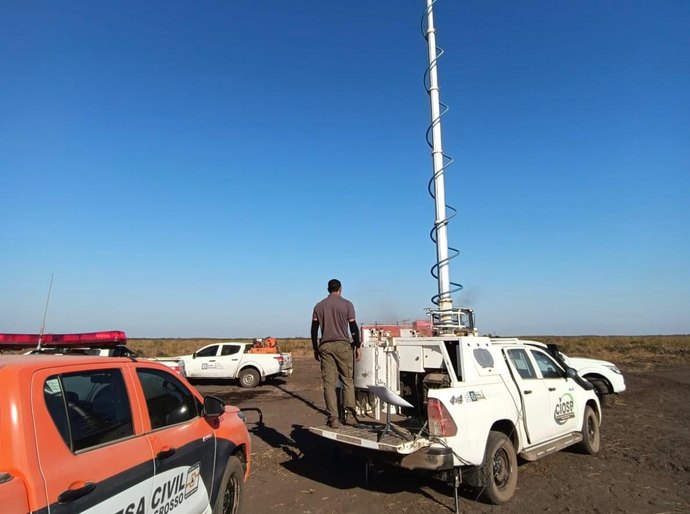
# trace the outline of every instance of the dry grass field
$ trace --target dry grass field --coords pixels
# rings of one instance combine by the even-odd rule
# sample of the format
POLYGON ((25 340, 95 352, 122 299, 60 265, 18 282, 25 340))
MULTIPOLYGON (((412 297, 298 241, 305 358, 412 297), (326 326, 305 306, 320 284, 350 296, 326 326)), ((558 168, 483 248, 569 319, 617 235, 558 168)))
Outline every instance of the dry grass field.
MULTIPOLYGON (((584 356, 603 359, 618 363, 640 366, 689 360, 690 356, 690 335, 648 335, 646 336, 519 336, 522 338, 558 344, 566 354, 573 356, 584 356)), ((251 339, 167 338, 169 339, 129 339, 128 345, 142 356, 149 357, 167 357, 191 353, 205 345, 215 342, 231 340, 251 342, 251 339)), ((297 358, 311 356, 311 342, 305 338, 278 338, 279 351, 290 352, 297 358)))
MULTIPOLYGON (((206 345, 219 342, 226 341, 253 342, 252 338, 220 338, 216 339, 206 338, 156 338, 146 339, 130 338, 126 345, 143 357, 169 357, 190 354, 195 351, 206 345)), ((297 357, 305 357, 311 355, 311 344, 309 340, 302 338, 278 338, 278 349, 282 352, 290 352, 297 357)))

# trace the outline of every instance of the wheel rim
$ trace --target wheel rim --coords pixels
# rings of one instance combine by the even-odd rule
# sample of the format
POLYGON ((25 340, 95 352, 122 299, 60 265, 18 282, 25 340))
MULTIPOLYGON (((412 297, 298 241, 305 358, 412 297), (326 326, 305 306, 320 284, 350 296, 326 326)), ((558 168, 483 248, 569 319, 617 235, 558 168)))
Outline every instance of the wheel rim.
POLYGON ((254 379, 252 375, 248 373, 243 376, 243 381, 245 385, 251 385, 254 383, 254 379))
POLYGON ((496 486, 500 489, 504 489, 510 480, 511 472, 511 465, 508 453, 504 448, 499 448, 494 455, 493 462, 493 479, 496 486))
POLYGON ((239 490, 240 485, 238 477, 234 474, 229 477, 227 486, 224 492, 223 503, 223 514, 233 514, 236 512, 239 500, 239 496, 237 493, 239 490))

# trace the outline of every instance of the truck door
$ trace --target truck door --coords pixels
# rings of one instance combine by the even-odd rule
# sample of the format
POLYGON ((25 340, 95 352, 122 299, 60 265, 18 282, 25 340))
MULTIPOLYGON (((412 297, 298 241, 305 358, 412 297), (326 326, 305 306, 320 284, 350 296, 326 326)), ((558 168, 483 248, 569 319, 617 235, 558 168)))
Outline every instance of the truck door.
POLYGON ((0 504, 5 512, 10 512, 25 513, 30 512, 29 504, 26 487, 21 479, 1 470, 0 472, 0 504))
POLYGON ((578 397, 575 391, 576 384, 571 380, 566 379, 565 372, 552 357, 538 349, 530 349, 531 354, 537 366, 548 391, 551 411, 549 421, 553 437, 579 430, 582 414, 582 406, 578 404, 578 397))
POLYGON ((221 344, 221 348, 220 357, 218 358, 219 368, 219 377, 230 378, 235 378, 237 375, 238 368, 241 362, 243 354, 241 351, 246 346, 235 344, 221 344))
POLYGON ((155 475, 151 500, 151 513, 179 513, 198 514, 211 512, 210 498, 214 479, 220 480, 222 471, 214 475, 216 444, 215 434, 211 422, 201 415, 201 404, 195 395, 170 371, 142 367, 136 368, 144 396, 150 424, 148 435, 154 455, 155 475))
POLYGON ((219 345, 215 344, 203 348, 195 353, 192 359, 185 359, 186 373, 188 377, 209 378, 218 377, 217 369, 218 363, 217 357, 219 349, 219 345))
POLYGON ((547 417, 550 407, 550 401, 549 392, 545 383, 538 375, 527 352, 524 348, 515 348, 506 350, 515 381, 520 393, 523 407, 522 418, 528 437, 530 446, 548 440, 552 433, 552 424, 547 417))
POLYGON ((32 407, 40 475, 36 473, 36 479, 42 476, 46 490, 50 514, 84 513, 97 514, 111 514, 121 512, 147 512, 151 496, 154 471, 153 454, 148 440, 143 433, 143 427, 133 393, 127 386, 121 368, 96 368, 91 364, 87 367, 76 365, 65 371, 45 370, 35 373, 32 379, 32 407))

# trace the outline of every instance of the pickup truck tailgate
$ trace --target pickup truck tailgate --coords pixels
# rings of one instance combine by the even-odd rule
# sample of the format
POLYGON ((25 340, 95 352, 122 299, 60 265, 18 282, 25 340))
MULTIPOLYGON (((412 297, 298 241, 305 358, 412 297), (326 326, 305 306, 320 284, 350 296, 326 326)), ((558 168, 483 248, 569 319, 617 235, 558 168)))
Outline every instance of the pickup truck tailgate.
POLYGON ((385 434, 379 439, 380 431, 384 429, 384 424, 362 424, 356 427, 347 425, 336 428, 332 428, 325 426, 309 427, 310 431, 322 437, 346 444, 379 451, 390 452, 402 455, 407 455, 430 445, 430 441, 425 437, 417 437, 412 433, 405 430, 398 426, 394 428, 406 434, 405 438, 390 432, 385 434))
POLYGON ((292 357, 290 353, 280 353, 283 358, 283 359, 281 367, 281 371, 285 371, 290 370, 293 368, 292 357))

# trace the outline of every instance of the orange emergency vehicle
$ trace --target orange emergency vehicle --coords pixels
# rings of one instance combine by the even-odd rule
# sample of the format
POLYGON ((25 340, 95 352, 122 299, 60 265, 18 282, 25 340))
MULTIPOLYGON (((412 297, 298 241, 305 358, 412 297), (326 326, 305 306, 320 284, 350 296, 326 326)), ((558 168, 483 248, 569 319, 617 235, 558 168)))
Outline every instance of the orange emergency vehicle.
POLYGON ((250 441, 241 411, 212 396, 202 397, 185 379, 159 363, 131 358, 41 355, 0 355, 0 512, 7 514, 39 513, 44 514, 183 514, 192 513, 235 514, 241 506, 243 486, 250 469, 250 441))

